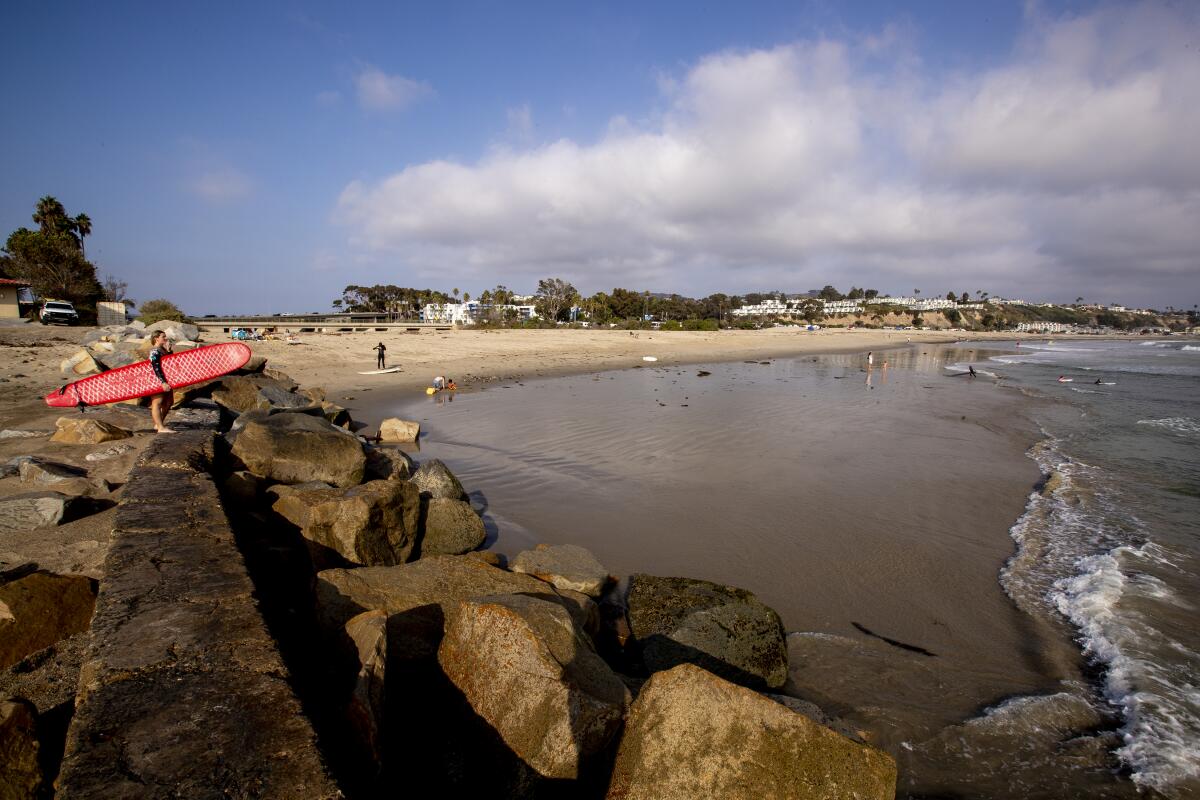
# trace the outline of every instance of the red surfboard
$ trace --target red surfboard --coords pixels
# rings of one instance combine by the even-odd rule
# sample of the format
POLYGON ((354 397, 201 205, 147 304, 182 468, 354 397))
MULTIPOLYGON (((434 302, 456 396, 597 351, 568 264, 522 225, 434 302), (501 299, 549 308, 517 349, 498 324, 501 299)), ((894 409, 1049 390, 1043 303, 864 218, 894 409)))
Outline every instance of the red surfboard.
MULTIPOLYGON (((46 396, 45 401, 50 407, 69 407, 113 403, 162 392, 161 384, 154 373, 150 362, 146 360, 95 375, 70 383, 46 396)), ((161 365, 168 382, 174 389, 218 377, 241 367, 248 362, 252 354, 248 346, 239 342, 227 342, 164 355, 161 365)))

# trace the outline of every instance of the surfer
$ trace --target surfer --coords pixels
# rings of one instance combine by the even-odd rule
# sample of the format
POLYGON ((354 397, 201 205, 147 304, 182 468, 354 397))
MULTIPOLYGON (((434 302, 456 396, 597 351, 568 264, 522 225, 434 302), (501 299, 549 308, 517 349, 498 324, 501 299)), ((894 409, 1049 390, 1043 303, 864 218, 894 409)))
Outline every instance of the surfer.
POLYGON ((149 354, 149 360, 156 378, 160 381, 163 392, 151 396, 151 415, 157 433, 176 433, 173 429, 166 427, 165 420, 173 404, 173 391, 162 369, 162 357, 172 352, 171 343, 165 331, 159 330, 154 333, 151 338, 152 349, 149 354))
POLYGON ((972 365, 969 365, 968 368, 970 377, 973 378, 977 377, 977 374, 972 365))
POLYGON ((1094 385, 1102 385, 1102 380, 1099 378, 1097 378, 1095 382, 1094 380, 1094 385))
POLYGON ((386 369, 385 361, 386 346, 380 341, 374 349, 377 353, 377 369, 386 369))

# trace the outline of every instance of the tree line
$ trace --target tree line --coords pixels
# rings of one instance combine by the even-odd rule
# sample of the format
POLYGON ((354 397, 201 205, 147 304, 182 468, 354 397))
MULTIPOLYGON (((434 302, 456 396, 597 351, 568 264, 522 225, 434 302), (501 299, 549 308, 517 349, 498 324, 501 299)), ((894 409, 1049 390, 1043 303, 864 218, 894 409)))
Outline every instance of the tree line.
POLYGON ((21 227, 8 236, 0 253, 0 277, 27 282, 36 297, 70 301, 83 319, 95 318, 96 302, 103 300, 123 300, 131 305, 133 301, 125 295, 127 284, 109 275, 103 282, 98 280, 95 267, 86 257, 84 240, 92 233, 92 221, 85 212, 70 216, 63 204, 53 196, 43 196, 36 204, 32 219, 37 229, 21 227))

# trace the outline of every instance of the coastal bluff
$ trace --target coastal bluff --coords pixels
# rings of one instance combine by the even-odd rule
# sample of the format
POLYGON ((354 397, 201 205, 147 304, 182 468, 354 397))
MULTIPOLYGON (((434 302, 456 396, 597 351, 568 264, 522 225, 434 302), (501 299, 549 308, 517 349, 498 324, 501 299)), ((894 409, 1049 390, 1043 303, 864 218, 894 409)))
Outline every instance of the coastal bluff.
MULTIPOLYGON (((745 589, 679 577, 613 576, 587 551, 572 545, 543 545, 507 560, 484 550, 485 524, 448 466, 366 440, 343 408, 334 413, 282 376, 249 371, 193 391, 171 434, 120 440, 144 443, 125 477, 89 511, 112 530, 103 562, 76 589, 83 618, 54 642, 0 672, 0 743, 22 774, 0 772, 22 797, 382 797, 447 792, 494 798, 784 798, 893 798, 897 768, 891 757, 774 699, 786 680, 787 651, 780 617, 745 589), (230 404, 229 397, 255 387, 256 403, 230 404), (54 683, 54 702, 37 699, 38 683, 54 683), (66 733, 55 743, 52 721, 66 733)), ((14 557, 0 564, 0 589, 48 570, 14 557)), ((59 469, 68 481, 99 480, 59 469)), ((62 522, 31 518, 30 529, 62 522)))

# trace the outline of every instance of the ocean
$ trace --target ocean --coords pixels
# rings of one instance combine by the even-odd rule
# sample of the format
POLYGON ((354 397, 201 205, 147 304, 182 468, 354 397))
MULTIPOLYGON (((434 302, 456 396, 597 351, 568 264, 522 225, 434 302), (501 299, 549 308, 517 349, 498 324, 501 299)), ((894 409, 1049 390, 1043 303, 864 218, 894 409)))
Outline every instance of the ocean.
POLYGON ((899 760, 899 797, 1188 797, 1197 794, 1200 640, 1194 604, 1200 599, 1200 380, 1200 350, 1182 340, 918 345, 877 353, 870 371, 863 353, 696 365, 659 364, 573 377, 517 381, 420 400, 376 397, 371 413, 422 419, 421 458, 440 457, 462 478, 488 527, 490 548, 511 555, 540 542, 571 542, 591 549, 613 573, 696 576, 749 589, 780 612, 788 632, 791 679, 786 690, 843 718, 899 760))
POLYGON ((1200 794, 1200 576, 1200 347, 1195 340, 1159 339, 1023 343, 1018 351, 994 355, 975 367, 993 370, 1010 386, 1054 401, 1039 406, 1033 415, 1045 437, 1029 452, 1049 480, 1047 491, 1031 494, 1029 506, 1012 530, 1018 552, 1000 575, 1001 584, 1024 612, 1067 625, 1091 665, 1096 669, 1104 703, 1119 712, 1121 741, 1116 753, 1135 785, 1179 797, 1200 794))

